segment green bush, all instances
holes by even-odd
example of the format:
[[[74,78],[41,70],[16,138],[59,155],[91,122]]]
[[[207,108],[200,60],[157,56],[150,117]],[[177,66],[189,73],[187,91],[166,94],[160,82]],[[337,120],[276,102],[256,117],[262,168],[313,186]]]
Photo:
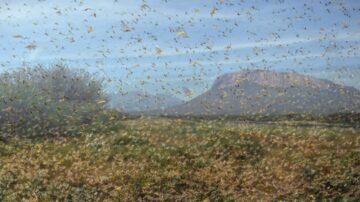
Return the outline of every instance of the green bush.
[[[2,132],[1,136],[42,136],[65,135],[74,135],[78,134],[82,126],[90,124],[101,116],[98,114],[104,114],[103,106],[105,102],[102,89],[103,85],[102,81],[91,74],[83,70],[71,69],[61,64],[57,64],[47,68],[40,66],[32,68],[24,68],[14,71],[2,73],[0,77],[0,128]]]

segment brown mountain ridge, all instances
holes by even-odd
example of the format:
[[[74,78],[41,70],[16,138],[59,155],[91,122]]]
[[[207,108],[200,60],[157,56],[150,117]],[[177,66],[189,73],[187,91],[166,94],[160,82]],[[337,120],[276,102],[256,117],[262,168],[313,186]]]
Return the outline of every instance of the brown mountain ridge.
[[[170,108],[163,112],[168,115],[245,115],[268,114],[285,114],[298,113],[321,114],[360,112],[360,91],[355,88],[334,83],[328,80],[315,78],[316,77],[290,72],[279,72],[267,70],[244,70],[239,72],[225,74],[217,78],[212,86],[209,90],[195,98],[181,105]]]

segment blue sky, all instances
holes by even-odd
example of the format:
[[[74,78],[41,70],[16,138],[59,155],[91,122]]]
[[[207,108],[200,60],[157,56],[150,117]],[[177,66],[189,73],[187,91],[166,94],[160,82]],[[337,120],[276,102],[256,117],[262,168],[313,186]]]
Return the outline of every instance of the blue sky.
[[[360,1],[354,0],[313,1],[273,0],[144,0],[137,1],[111,0],[82,0],[58,1],[42,0],[10,1],[2,0],[0,4],[0,70],[4,71],[26,65],[63,63],[76,68],[83,68],[109,78],[108,91],[122,91],[143,90],[155,93],[171,93],[183,99],[189,99],[184,92],[184,88],[191,89],[194,97],[209,88],[216,77],[224,73],[238,71],[242,69],[269,69],[281,71],[294,71],[307,74],[360,88]]]

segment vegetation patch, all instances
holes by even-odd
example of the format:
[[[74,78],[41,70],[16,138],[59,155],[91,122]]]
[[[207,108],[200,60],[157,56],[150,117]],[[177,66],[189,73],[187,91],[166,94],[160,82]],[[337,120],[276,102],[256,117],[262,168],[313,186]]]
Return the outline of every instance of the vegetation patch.
[[[97,126],[89,124],[88,132],[74,137],[49,138],[45,137],[34,138],[16,137],[9,138],[6,143],[0,143],[0,196],[3,201],[116,201],[120,199],[124,201],[255,201],[263,200],[268,201],[312,201],[316,200],[343,201],[357,201],[360,197],[360,181],[359,129],[345,128],[299,128],[295,126],[279,126],[252,124],[241,122],[214,120],[197,120],[153,118],[116,121],[112,124],[118,123],[111,132],[95,132],[90,128]]]

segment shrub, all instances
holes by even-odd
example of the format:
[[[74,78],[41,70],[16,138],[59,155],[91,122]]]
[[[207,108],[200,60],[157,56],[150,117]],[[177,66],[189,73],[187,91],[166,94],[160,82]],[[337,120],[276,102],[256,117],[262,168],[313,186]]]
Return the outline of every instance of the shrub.
[[[102,80],[83,70],[75,69],[71,69],[62,64],[58,64],[47,67],[39,66],[32,68],[24,68],[14,71],[2,73],[0,77],[0,128],[2,132],[2,136],[15,136],[13,135],[28,136],[63,135],[71,135],[78,134],[81,127],[90,123],[97,117],[99,113],[103,113],[104,97],[102,89],[103,85]]]

